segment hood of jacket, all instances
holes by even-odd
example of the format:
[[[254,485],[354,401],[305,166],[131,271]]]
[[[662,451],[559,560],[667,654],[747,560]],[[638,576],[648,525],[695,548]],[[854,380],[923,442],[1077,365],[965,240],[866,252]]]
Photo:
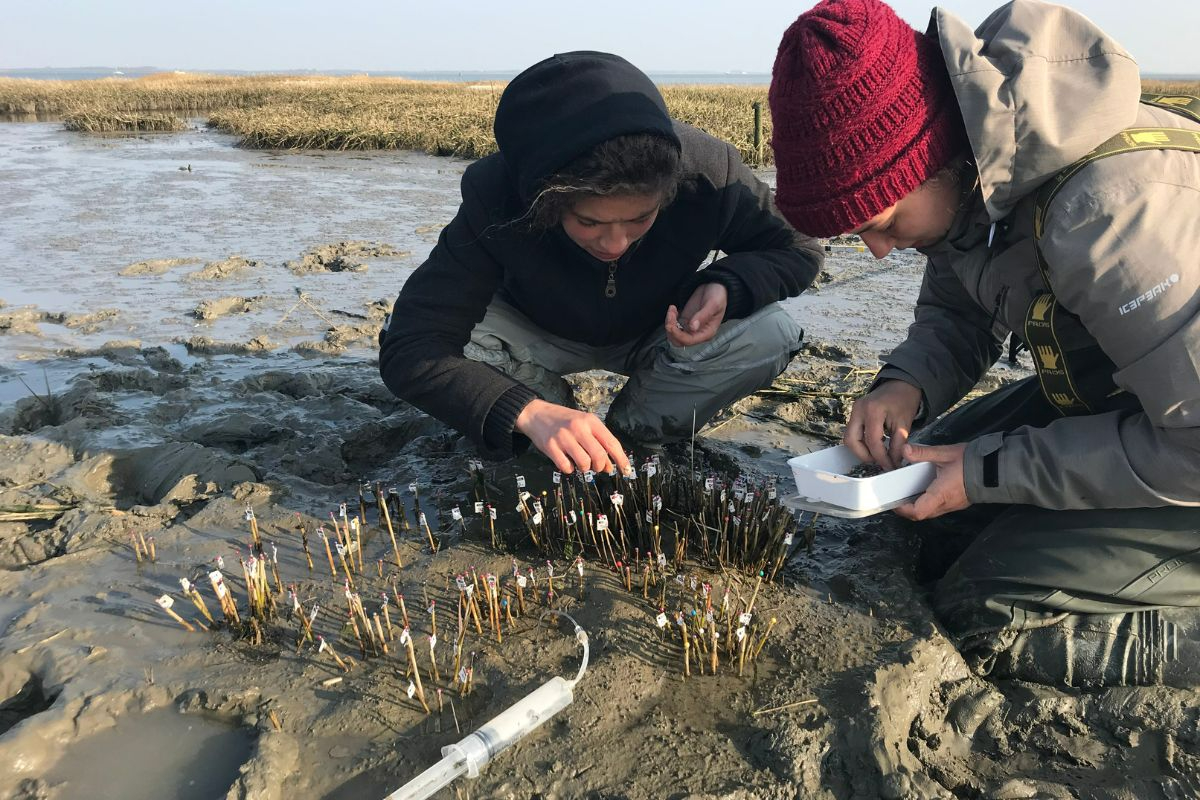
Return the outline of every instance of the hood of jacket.
[[[928,32],[938,38],[969,138],[988,215],[993,222],[1004,218],[1020,200],[1056,173],[1135,121],[1141,89],[1138,66],[1127,52],[1081,13],[1037,0],[1015,0],[994,11],[974,32],[959,18],[940,7],[933,10]]]
[[[532,201],[542,181],[577,157],[602,142],[620,135],[648,133],[662,137],[681,147],[661,94],[649,77],[620,56],[600,52],[578,51],[555,55],[530,67],[511,81],[501,96],[494,119],[494,132],[498,147],[523,202]]]

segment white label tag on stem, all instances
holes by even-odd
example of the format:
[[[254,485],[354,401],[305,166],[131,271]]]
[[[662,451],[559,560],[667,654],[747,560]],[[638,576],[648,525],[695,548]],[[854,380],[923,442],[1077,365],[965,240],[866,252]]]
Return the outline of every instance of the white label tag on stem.
[[[481,501],[476,501],[474,504],[474,513],[482,515],[484,511],[484,503]]]
[[[493,507],[489,507],[489,513],[490,519],[494,521],[497,519],[497,510]]]
[[[532,524],[536,526],[541,524],[543,520],[543,516],[541,512],[536,512],[532,518]]]
[[[402,645],[406,645],[411,638],[410,632],[408,627],[403,628],[399,638],[399,643]]]
[[[414,683],[410,680],[407,687],[406,692],[408,698],[411,699],[413,698],[416,692],[416,687]]]
[[[665,568],[667,561],[664,553],[659,553],[657,557],[657,563],[660,568]]]
[[[739,642],[745,639],[746,633],[746,627],[738,627],[736,630],[736,635]]]
[[[463,517],[461,510],[459,507],[456,506],[451,509],[451,516],[454,521],[462,521]]]
[[[423,527],[427,527],[428,525],[426,514],[422,511],[419,516],[419,524]]]
[[[714,478],[709,477],[704,480],[704,490],[707,492],[711,492],[714,488]]]
[[[517,575],[516,580],[518,587],[522,588],[522,589],[526,587],[528,580],[525,575]]]
[[[668,620],[666,614],[661,612],[655,617],[656,624],[659,629],[664,628],[667,624]]]
[[[168,609],[172,608],[174,601],[169,595],[165,594],[156,599],[156,603],[164,609]]]
[[[793,544],[794,538],[794,533],[787,533],[783,539],[783,543],[785,547],[789,547]]]
[[[578,560],[576,563],[576,568],[579,576],[582,577],[584,573],[584,565],[582,560]]]
[[[467,667],[463,666],[460,670],[458,674],[458,679],[460,684],[466,684],[468,680],[469,675]]]
[[[623,501],[624,499],[621,493],[614,492],[610,497],[610,499],[613,505],[619,507],[623,505]]]
[[[429,648],[431,653],[435,650],[438,640],[436,635],[431,635],[429,638]]]
[[[750,612],[744,612],[739,615],[739,621],[740,625],[744,626],[748,626],[751,622],[752,616]]]
[[[516,484],[517,488],[522,489],[526,488],[526,481],[524,475],[516,475]]]
[[[554,471],[552,474],[552,482],[555,484],[561,484],[562,478],[562,473],[558,471]]]
[[[456,576],[455,580],[457,588],[461,591],[466,591],[467,585],[466,581],[464,577],[460,575],[461,576]]]
[[[646,472],[647,478],[653,478],[657,473],[657,467],[654,463],[649,463],[646,468]]]
[[[586,483],[593,483],[595,480],[595,475],[596,473],[592,470],[588,470],[584,472],[584,479]]]
[[[415,495],[418,491],[417,483],[414,482],[409,484],[408,488],[410,492]]]
[[[609,525],[607,515],[600,514],[597,515],[596,522],[595,526],[597,530],[607,530]]]

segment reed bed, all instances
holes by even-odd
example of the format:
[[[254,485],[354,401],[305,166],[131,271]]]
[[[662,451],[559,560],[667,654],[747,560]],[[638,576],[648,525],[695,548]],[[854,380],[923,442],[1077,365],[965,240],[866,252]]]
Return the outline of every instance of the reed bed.
[[[474,159],[496,150],[490,126],[503,84],[432,83],[397,78],[300,76],[223,76],[164,73],[137,79],[104,79],[89,81],[44,81],[24,79],[0,79],[0,114],[21,115],[132,114],[154,112],[206,114],[210,125],[238,137],[242,146],[257,148],[354,150],[407,149]],[[672,115],[734,145],[747,163],[758,166],[774,163],[769,143],[771,126],[765,86],[670,86],[661,87]],[[1156,92],[1200,93],[1200,82],[1145,81],[1144,89]],[[757,141],[754,105],[760,112]]]
[[[185,130],[187,126],[184,121],[171,114],[153,113],[116,113],[104,111],[80,111],[65,116],[63,120],[65,128],[70,131],[95,133],[112,132],[175,132]]]

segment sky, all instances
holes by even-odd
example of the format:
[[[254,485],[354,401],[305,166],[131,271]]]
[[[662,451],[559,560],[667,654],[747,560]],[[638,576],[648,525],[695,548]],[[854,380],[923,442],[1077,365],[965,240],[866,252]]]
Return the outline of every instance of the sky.
[[[9,8],[0,15],[0,69],[102,66],[122,67],[153,66],[172,69],[426,71],[517,71],[553,53],[582,48],[618,52],[647,72],[769,72],[781,34],[813,1],[759,0],[755,3],[708,0],[614,0],[586,2],[563,0],[465,0],[415,3],[410,0],[168,0],[1,0]],[[1200,28],[1200,3],[1196,0],[1080,0],[1073,6],[1088,15],[1132,53],[1145,73],[1200,74],[1200,56],[1194,47]],[[947,0],[941,5],[975,27],[999,4],[996,0]],[[923,31],[933,4],[916,0],[895,0],[892,5],[903,18]]]

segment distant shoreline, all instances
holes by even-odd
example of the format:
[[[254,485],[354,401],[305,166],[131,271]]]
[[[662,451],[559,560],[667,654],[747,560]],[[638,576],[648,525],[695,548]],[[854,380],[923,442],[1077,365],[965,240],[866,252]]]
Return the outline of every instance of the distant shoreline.
[[[433,71],[402,70],[394,71],[336,70],[279,70],[257,71],[231,70],[190,70],[182,72],[228,76],[271,75],[320,76],[344,77],[367,74],[372,77],[393,77],[432,82],[506,82],[516,76],[520,70],[470,71],[439,70]],[[0,69],[0,77],[45,80],[92,80],[113,77],[136,78],[172,70],[149,67],[114,68],[110,67],[78,67],[70,68]],[[660,72],[648,71],[648,75],[658,84],[712,84],[769,85],[770,73],[736,72],[666,71]]]

